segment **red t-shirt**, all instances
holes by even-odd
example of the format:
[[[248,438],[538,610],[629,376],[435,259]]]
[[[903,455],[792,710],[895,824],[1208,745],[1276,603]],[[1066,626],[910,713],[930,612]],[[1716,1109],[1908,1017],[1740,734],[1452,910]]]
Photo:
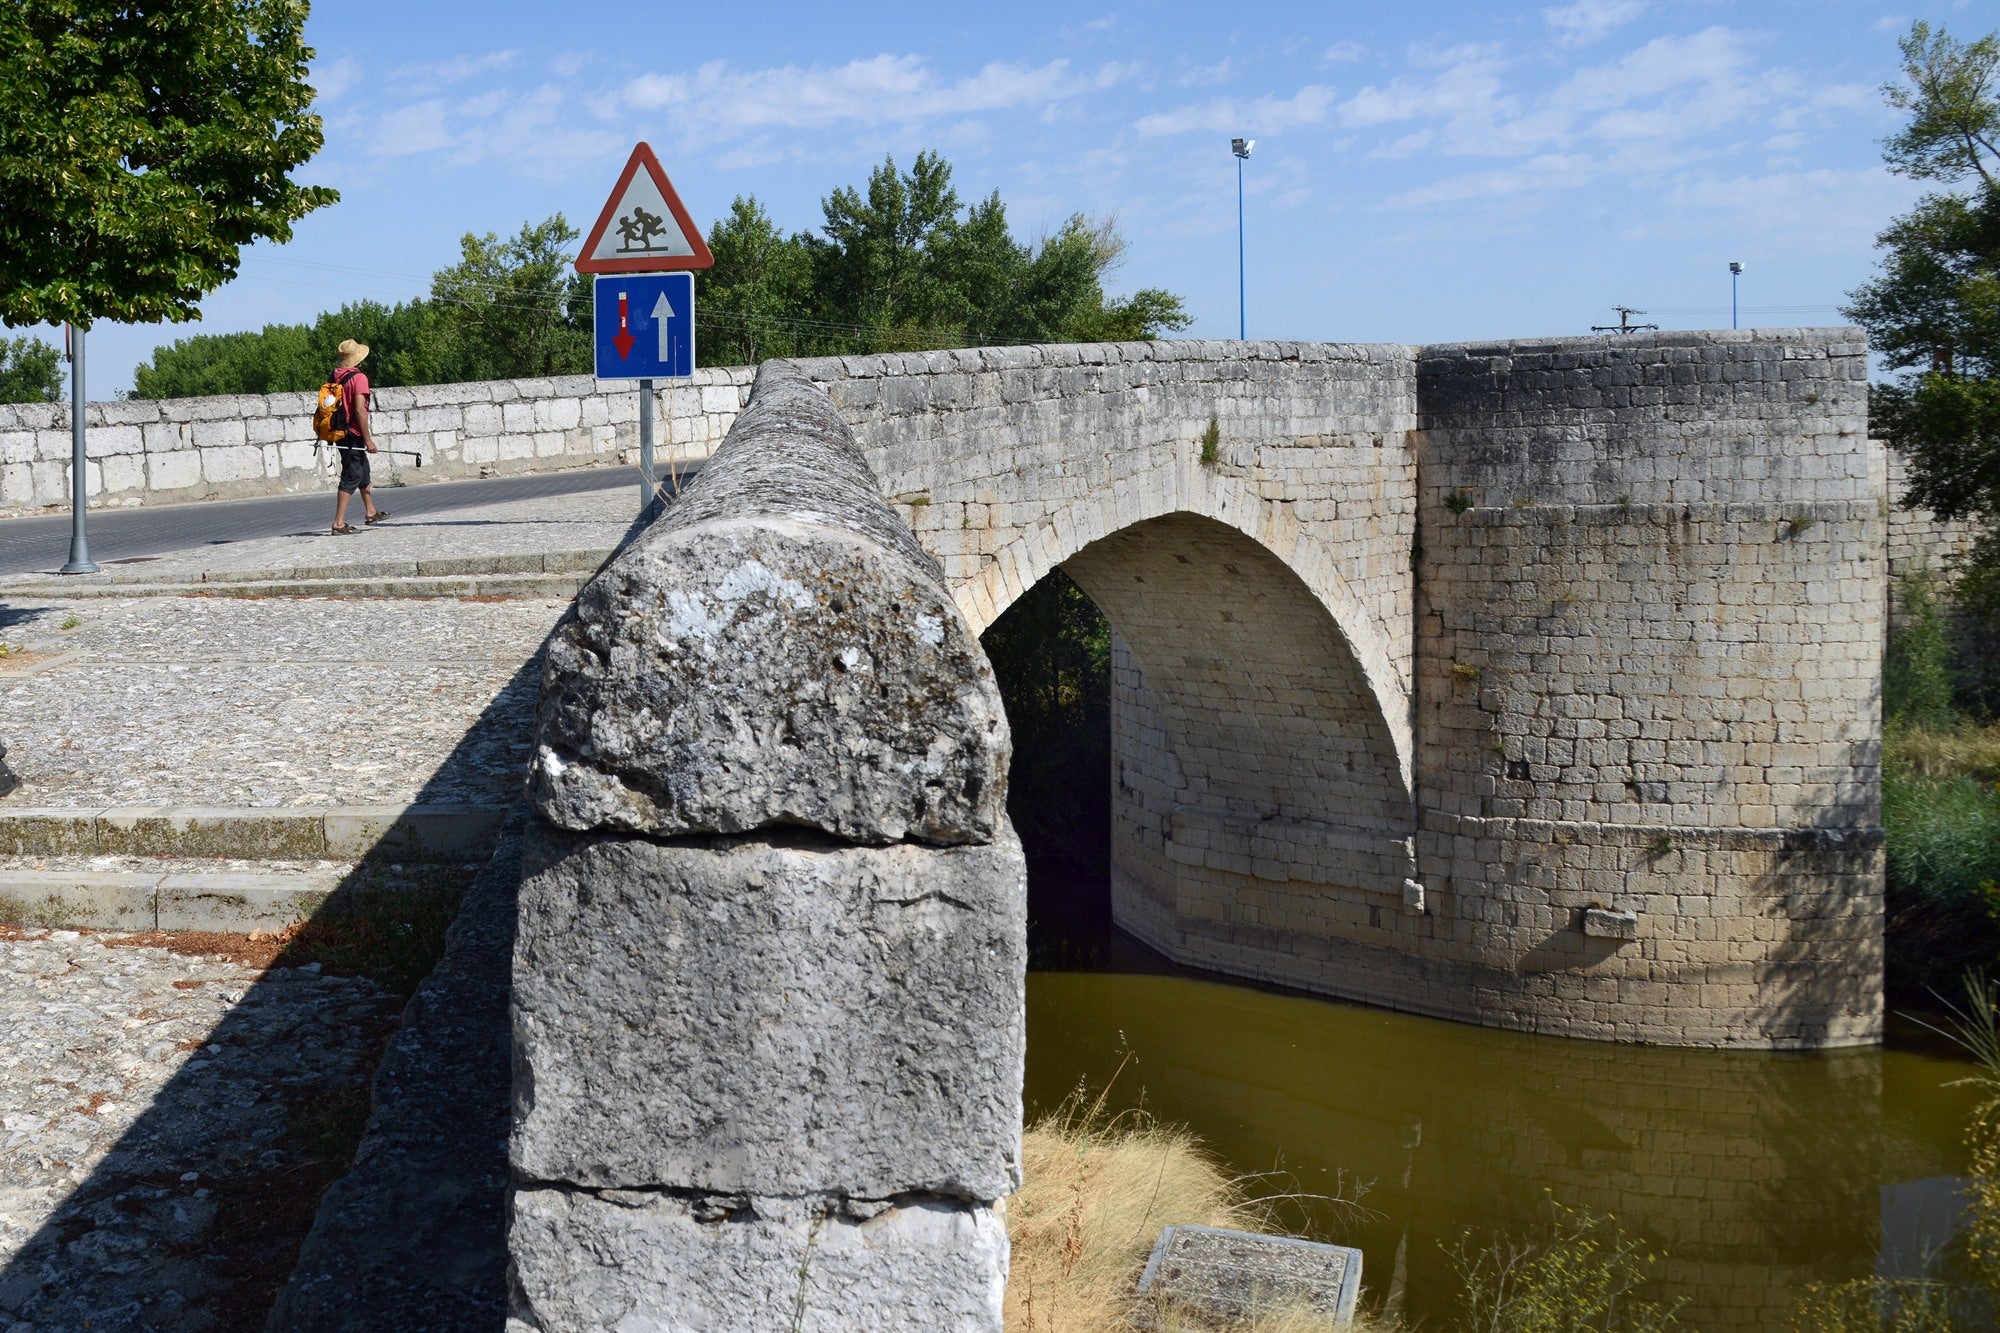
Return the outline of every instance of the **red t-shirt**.
[[[353,437],[365,441],[359,429],[361,401],[371,394],[369,379],[358,367],[335,371],[335,379],[342,387],[349,434]]]

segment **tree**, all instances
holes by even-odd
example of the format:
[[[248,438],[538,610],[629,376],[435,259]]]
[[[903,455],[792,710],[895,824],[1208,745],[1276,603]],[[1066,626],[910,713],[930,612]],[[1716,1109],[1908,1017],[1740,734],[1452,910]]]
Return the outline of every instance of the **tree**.
[[[538,224],[524,224],[516,236],[504,242],[494,233],[462,236],[460,262],[434,275],[430,299],[439,346],[438,362],[426,370],[441,382],[591,373],[592,366],[591,289],[587,278],[571,270],[571,244],[579,235],[560,212]]]
[[[2000,354],[2000,157],[1994,142],[2000,115],[1993,78],[2000,63],[2000,38],[1993,34],[1967,45],[1918,21],[1901,41],[1905,83],[1884,86],[1890,104],[1911,113],[1905,129],[1885,141],[1885,158],[1900,175],[1951,183],[1970,180],[1970,190],[1930,194],[1878,236],[1884,271],[1853,294],[1845,313],[1869,330],[1873,346],[1900,376],[1875,388],[1875,423],[1911,460],[1909,502],[1949,518],[1970,517],[1991,525],[2000,515],[2000,385],[1994,377]]]
[[[24,336],[12,339],[0,339],[0,403],[27,403],[60,401],[63,384],[60,353],[56,348],[37,338]]]
[[[728,327],[727,345],[745,361],[776,355],[809,355],[1041,342],[1151,338],[1190,323],[1178,296],[1150,288],[1118,301],[1107,296],[1103,284],[1122,258],[1125,246],[1114,221],[1092,221],[1077,214],[1032,245],[1015,241],[998,192],[965,207],[951,182],[952,168],[941,156],[924,151],[907,172],[886,158],[861,189],[839,188],[822,201],[823,229],[782,238],[757,200],[741,198],[710,236],[716,266],[703,278],[702,321]]]
[[[236,275],[242,246],[259,239],[287,240],[294,221],[338,198],[330,188],[297,185],[289,174],[319,151],[323,135],[306,78],[312,52],[301,40],[308,5],[301,0],[11,0],[0,13],[0,229],[0,320],[13,324],[194,319],[200,298]]]

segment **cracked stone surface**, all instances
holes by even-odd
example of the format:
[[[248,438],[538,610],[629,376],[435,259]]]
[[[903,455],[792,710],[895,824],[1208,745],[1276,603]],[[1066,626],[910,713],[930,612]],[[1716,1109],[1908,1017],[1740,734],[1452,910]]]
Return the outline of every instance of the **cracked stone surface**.
[[[324,975],[313,967],[258,970],[218,956],[196,957],[76,931],[29,930],[0,936],[0,1170],[0,1328],[205,1330],[259,1325],[272,1288],[290,1271],[293,1249],[268,1253],[242,1236],[281,1232],[286,1209],[310,1211],[324,1178],[297,1129],[335,1092],[354,1088],[372,1063],[402,1003],[365,980]]]
[[[945,588],[940,569],[883,501],[846,425],[822,391],[780,367],[760,371],[758,395],[688,493],[587,587],[551,640],[530,789],[543,816],[560,827],[622,829],[667,836],[804,825],[853,842],[983,843],[1004,821],[1004,783],[1011,744],[991,667]]]

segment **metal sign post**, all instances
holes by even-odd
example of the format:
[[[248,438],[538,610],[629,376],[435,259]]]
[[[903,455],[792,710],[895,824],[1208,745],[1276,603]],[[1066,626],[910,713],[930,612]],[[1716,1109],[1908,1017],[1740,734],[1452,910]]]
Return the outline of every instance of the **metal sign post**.
[[[694,270],[711,266],[714,258],[649,146],[638,143],[574,263],[577,272],[594,274],[594,369],[598,379],[637,379],[640,395],[638,407],[642,515],[652,505],[657,491],[654,455],[654,380],[690,377],[694,368]]]
[[[68,328],[71,369],[72,459],[72,529],[69,559],[59,572],[63,574],[89,574],[99,572],[99,567],[90,557],[87,534],[87,476],[86,465],[84,329],[71,324]]]

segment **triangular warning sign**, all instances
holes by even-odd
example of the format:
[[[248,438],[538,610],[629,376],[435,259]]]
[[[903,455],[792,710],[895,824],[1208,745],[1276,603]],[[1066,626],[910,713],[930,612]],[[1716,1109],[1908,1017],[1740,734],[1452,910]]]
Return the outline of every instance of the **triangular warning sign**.
[[[712,267],[713,257],[649,145],[641,141],[636,146],[574,264],[577,271],[589,274],[688,270]]]

